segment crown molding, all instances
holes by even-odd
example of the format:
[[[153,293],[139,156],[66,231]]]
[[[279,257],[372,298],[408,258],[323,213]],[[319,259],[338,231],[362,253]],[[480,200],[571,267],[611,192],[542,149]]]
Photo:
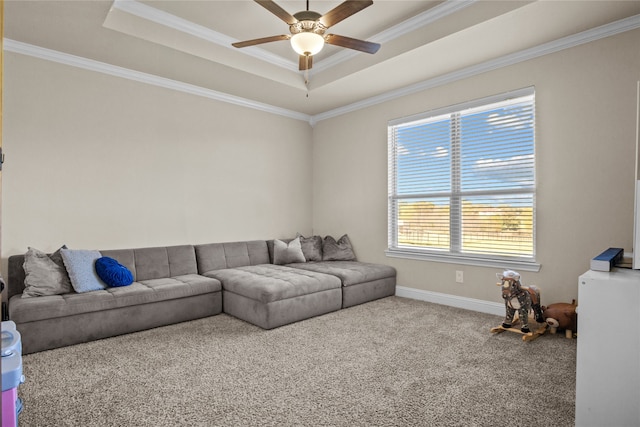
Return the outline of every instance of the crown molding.
[[[232,104],[308,122],[312,126],[321,121],[382,103],[388,101],[504,67],[622,33],[640,28],[640,15],[635,15],[624,19],[531,48],[449,73],[331,110],[311,116],[307,114],[290,110],[174,80],[117,66],[28,44],[10,39],[4,39],[4,50],[62,64],[149,84]]]
[[[408,33],[428,25],[453,13],[457,12],[477,2],[479,0],[448,0],[398,24],[379,33],[374,36],[375,41],[382,43],[393,40]]]
[[[406,34],[428,25],[448,15],[463,9],[478,1],[476,0],[462,0],[456,1],[448,0],[419,14],[368,38],[370,40],[381,44],[393,40]],[[311,73],[318,73],[350,59],[361,53],[356,51],[346,49],[315,63]]]
[[[628,31],[640,28],[640,15],[635,15],[630,17],[562,38],[488,61],[458,70],[417,83],[394,90],[312,116],[310,123],[314,124],[320,121],[372,106],[415,93],[454,82],[463,79],[539,57],[615,35]]]
[[[226,35],[160,10],[134,0],[115,0],[111,9],[116,9],[163,26],[176,30],[232,50],[240,52],[288,70],[298,72],[298,63],[284,58],[280,56],[254,46],[238,50],[232,46],[232,43],[240,41]]]
[[[236,105],[254,109],[303,121],[310,122],[311,118],[309,115],[240,97],[182,82],[93,60],[52,50],[5,38],[3,47],[5,52],[12,52],[87,70],[161,87]]]

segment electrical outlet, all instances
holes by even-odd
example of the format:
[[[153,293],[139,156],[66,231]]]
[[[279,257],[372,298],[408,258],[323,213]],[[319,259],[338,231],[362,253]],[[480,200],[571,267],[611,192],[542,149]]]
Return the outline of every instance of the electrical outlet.
[[[456,271],[456,282],[459,283],[463,283],[464,278],[463,277],[463,271],[458,271],[460,270]]]

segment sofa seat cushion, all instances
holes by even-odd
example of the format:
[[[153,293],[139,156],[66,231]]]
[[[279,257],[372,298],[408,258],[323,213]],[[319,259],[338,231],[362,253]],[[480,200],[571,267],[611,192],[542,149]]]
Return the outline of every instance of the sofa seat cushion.
[[[69,293],[65,294],[30,298],[21,298],[19,294],[10,299],[10,319],[17,323],[23,323],[124,307],[175,299],[221,291],[221,284],[217,279],[192,274],[170,278],[154,279],[135,282],[125,287],[117,287],[83,293]]]
[[[324,261],[320,262],[298,263],[286,265],[293,268],[302,269],[332,275],[340,278],[343,286],[349,286],[373,281],[381,279],[396,277],[396,272],[395,268],[386,265],[353,261]]]
[[[229,269],[216,270],[204,273],[204,275],[215,278],[221,281],[224,290],[264,303],[268,303],[311,294],[341,287],[340,281],[337,277],[314,272],[277,265],[264,264],[262,265],[248,266]]]

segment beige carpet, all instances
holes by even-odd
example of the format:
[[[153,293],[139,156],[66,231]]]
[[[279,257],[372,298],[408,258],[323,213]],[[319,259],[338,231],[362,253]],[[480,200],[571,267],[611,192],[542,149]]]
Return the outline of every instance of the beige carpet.
[[[19,387],[25,408],[19,419],[20,426],[400,426],[574,426],[576,340],[570,340],[561,335],[546,335],[526,344],[517,333],[490,334],[489,329],[501,322],[502,318],[398,297],[391,297],[268,331],[223,314],[186,323],[25,356],[23,361],[26,383]]]

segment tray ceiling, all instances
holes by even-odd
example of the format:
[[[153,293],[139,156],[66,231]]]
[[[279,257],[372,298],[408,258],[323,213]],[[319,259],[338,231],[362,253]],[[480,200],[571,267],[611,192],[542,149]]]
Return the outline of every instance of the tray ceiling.
[[[5,1],[5,38],[9,44],[41,48],[176,82],[206,91],[312,116],[321,114],[460,71],[626,19],[626,29],[640,26],[640,1],[499,1],[479,0],[429,1],[375,0],[373,5],[330,28],[331,33],[382,43],[381,51],[373,55],[328,45],[316,57],[306,86],[303,72],[297,70],[297,56],[287,40],[241,49],[231,48],[231,42],[288,33],[287,25],[255,2],[247,0],[221,1],[136,1],[132,0],[100,1],[10,1]],[[340,4],[340,1],[312,0],[309,8],[323,14]],[[291,14],[306,9],[305,0],[276,2]]]

